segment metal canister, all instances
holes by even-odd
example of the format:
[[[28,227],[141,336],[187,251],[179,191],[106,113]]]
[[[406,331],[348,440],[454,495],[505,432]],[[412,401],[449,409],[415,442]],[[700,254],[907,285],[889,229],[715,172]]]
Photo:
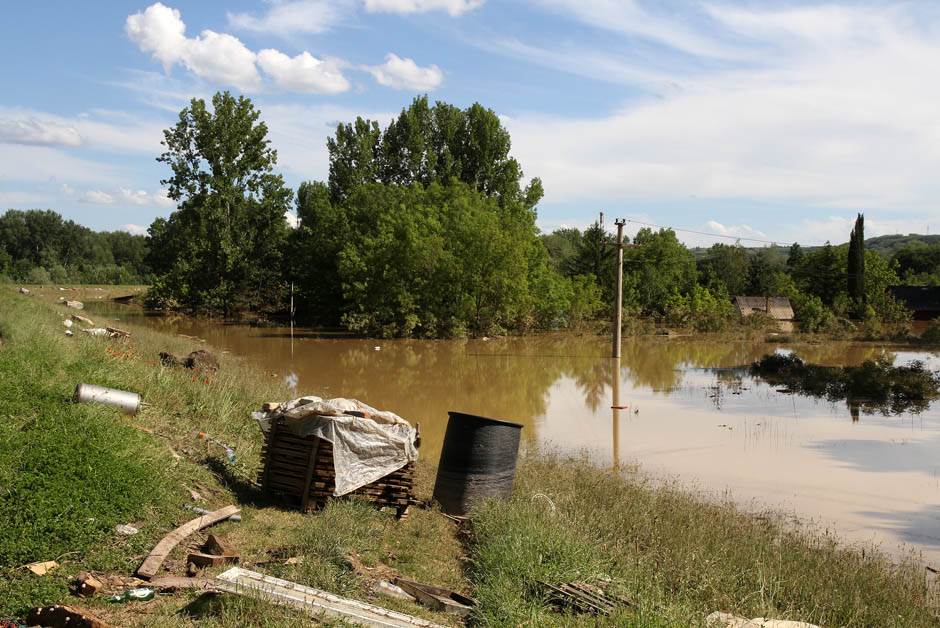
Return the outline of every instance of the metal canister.
[[[476,503],[487,498],[506,498],[511,495],[515,474],[522,425],[516,423],[457,412],[449,412],[449,419],[439,464],[433,497],[445,513],[460,516],[467,514]]]
[[[99,403],[116,407],[126,414],[137,415],[141,404],[140,395],[136,393],[89,384],[81,383],[76,386],[73,399],[78,403]]]

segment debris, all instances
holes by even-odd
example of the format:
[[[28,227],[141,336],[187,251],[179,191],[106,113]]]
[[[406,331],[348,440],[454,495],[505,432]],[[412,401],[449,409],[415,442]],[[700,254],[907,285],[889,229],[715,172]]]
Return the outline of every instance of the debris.
[[[445,588],[428,585],[402,578],[395,578],[393,583],[415,598],[422,605],[432,610],[464,617],[468,616],[476,604],[474,600],[454,591]]]
[[[197,435],[198,439],[204,440],[208,443],[214,444],[224,449],[226,454],[226,457],[229,463],[233,464],[237,463],[236,454],[233,448],[220,441],[219,440],[209,436],[204,432],[198,432]]]
[[[80,572],[73,583],[71,589],[74,594],[83,597],[91,597],[98,593],[104,586],[102,582],[90,573],[86,572]]]
[[[191,564],[200,569],[208,567],[214,567],[227,564],[237,564],[239,561],[239,556],[235,555],[217,555],[198,552],[188,553],[187,560],[187,564]]]
[[[183,506],[184,509],[189,510],[198,514],[205,515],[210,514],[211,511],[197,506],[187,504]],[[233,514],[227,519],[234,522],[240,522],[242,519],[240,514]]]
[[[367,626],[400,627],[412,627],[417,626],[431,628],[439,625],[422,619],[355,600],[341,597],[327,592],[240,568],[235,566],[216,577],[220,589],[234,594],[258,596],[273,603],[303,610],[314,616],[328,616]]]
[[[132,601],[147,601],[152,599],[155,597],[155,593],[154,589],[147,587],[128,589],[120,594],[111,596],[106,598],[108,602],[117,603],[124,603]]]
[[[139,532],[138,528],[130,525],[124,524],[118,524],[115,528],[115,533],[125,536],[133,536]]]
[[[210,534],[203,548],[206,553],[218,556],[224,556],[226,557],[237,556],[237,554],[230,544],[229,544],[214,534]]]
[[[709,628],[821,628],[818,626],[805,622],[785,620],[779,620],[760,618],[750,619],[734,616],[733,614],[721,612],[715,612],[705,617],[705,625]]]
[[[70,329],[66,329],[65,331],[65,335],[70,337],[73,336],[74,336],[74,334]]]
[[[109,628],[108,624],[89,613],[67,606],[54,605],[46,607],[37,607],[30,610],[26,619],[27,626],[39,626],[47,628]]]
[[[191,489],[188,489],[191,497],[194,501],[205,501],[205,499],[200,493],[195,490]]]
[[[81,331],[95,337],[110,337],[110,332],[105,328],[88,328]]]
[[[217,590],[215,584],[215,580],[211,578],[196,578],[188,577],[169,576],[153,579],[150,583],[151,587],[160,591],[167,593],[183,589],[199,589],[208,591]]]
[[[63,320],[63,325],[67,328],[71,328],[73,325],[73,321],[70,319],[67,319]]]
[[[203,515],[180,526],[162,539],[154,548],[137,571],[137,575],[148,580],[155,575],[170,552],[175,547],[186,537],[197,531],[226,519],[240,511],[237,506],[232,505]]]
[[[76,300],[65,300],[64,303],[66,306],[75,309],[83,309],[85,305],[81,302]]]
[[[570,609],[584,613],[590,613],[596,615],[609,615],[619,606],[633,606],[632,601],[622,596],[611,596],[607,594],[599,587],[585,583],[579,582],[567,583],[556,586],[543,582],[537,582],[547,593],[548,600],[559,610]]]
[[[90,326],[94,326],[94,322],[90,319],[81,315],[77,314],[72,314],[71,319],[75,322]]]
[[[378,594],[397,599],[409,601],[415,601],[416,598],[400,587],[386,580],[378,580],[373,586],[373,591]]]
[[[73,398],[76,403],[100,403],[116,407],[126,414],[136,415],[141,405],[140,396],[136,393],[89,384],[80,383],[76,387]]]
[[[60,565],[55,561],[43,561],[27,564],[26,568],[37,576],[43,576],[48,572],[58,567]]]
[[[20,287],[19,290],[20,293],[24,295],[30,295],[30,290],[24,287]]]
[[[381,349],[381,347],[379,346],[374,346],[373,349],[375,351],[380,351]]]
[[[199,349],[190,353],[185,357],[180,357],[168,352],[160,352],[159,357],[162,364],[168,367],[181,367],[208,372],[214,372],[219,370],[219,363],[216,357],[211,353],[205,350]]]
[[[262,405],[262,411],[266,413],[275,412],[281,408],[281,403],[277,402],[267,402]]]
[[[131,336],[130,332],[116,327],[107,326],[105,329],[107,330],[111,338],[121,338],[125,339]]]

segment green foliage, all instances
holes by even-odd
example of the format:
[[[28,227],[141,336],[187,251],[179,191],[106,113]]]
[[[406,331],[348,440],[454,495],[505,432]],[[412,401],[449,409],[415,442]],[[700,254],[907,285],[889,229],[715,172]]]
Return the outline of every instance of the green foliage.
[[[170,166],[173,176],[161,182],[168,186],[168,194],[179,206],[167,221],[156,221],[150,230],[153,266],[158,273],[152,292],[155,298],[175,302],[193,311],[220,311],[228,314],[243,309],[261,309],[270,304],[278,304],[283,291],[281,261],[289,230],[284,217],[292,195],[280,176],[272,172],[278,156],[267,139],[267,128],[250,100],[223,92],[213,96],[211,112],[203,99],[193,99],[188,107],[182,110],[177,124],[164,132],[166,150],[157,160]]]
[[[666,320],[672,325],[680,327],[689,327],[699,332],[718,332],[727,329],[735,318],[735,310],[727,293],[720,291],[715,295],[708,288],[698,285],[694,285],[691,292],[686,295],[675,293],[667,299],[665,307]]]
[[[48,210],[8,211],[0,217],[0,273],[18,281],[43,284],[54,283],[125,284],[146,282],[151,271],[146,262],[148,247],[144,237],[121,232],[95,232],[72,221],[64,220],[58,213]]]
[[[402,186],[439,184],[446,185],[455,180],[462,182],[486,196],[496,198],[507,204],[520,204],[527,209],[533,209],[543,195],[541,182],[534,178],[524,189],[521,185],[523,174],[520,164],[510,156],[510,137],[495,112],[476,103],[464,110],[442,102],[430,106],[427,96],[416,97],[382,132],[377,122],[359,118],[353,123],[341,123],[327,145],[330,157],[329,191],[333,203],[344,204],[359,186],[371,183]]]
[[[655,232],[648,228],[640,230],[634,239],[633,246],[625,250],[624,261],[624,301],[626,305],[635,307],[647,314],[665,314],[667,310],[667,301],[675,295],[687,295],[691,293],[697,277],[695,261],[690,251],[678,240],[674,231],[665,229]]]
[[[859,214],[851,234],[847,254],[847,292],[852,302],[855,316],[864,313],[867,294],[866,289],[866,261],[864,235],[864,216]]]
[[[741,246],[732,246],[719,243],[712,246],[708,251],[706,256],[699,264],[699,271],[700,281],[706,285],[713,287],[723,286],[730,295],[745,295],[747,290],[749,263],[749,252]]]

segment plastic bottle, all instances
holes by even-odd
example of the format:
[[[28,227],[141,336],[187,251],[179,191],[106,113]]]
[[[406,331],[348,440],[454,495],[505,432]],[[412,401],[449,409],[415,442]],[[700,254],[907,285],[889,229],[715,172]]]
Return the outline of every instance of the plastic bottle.
[[[131,601],[145,601],[152,600],[155,596],[155,592],[153,589],[144,587],[126,590],[122,594],[109,597],[107,601],[114,603],[125,603]]]

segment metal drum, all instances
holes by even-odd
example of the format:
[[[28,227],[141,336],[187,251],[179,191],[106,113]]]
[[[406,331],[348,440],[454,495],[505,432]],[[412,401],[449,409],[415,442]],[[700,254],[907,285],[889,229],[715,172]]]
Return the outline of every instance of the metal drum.
[[[116,407],[126,414],[136,415],[141,405],[140,396],[136,393],[89,384],[80,383],[76,387],[74,394],[74,401],[80,403],[99,403]]]
[[[522,425],[515,423],[456,412],[449,412],[449,419],[439,464],[434,492],[434,497],[445,513],[458,516],[466,515],[476,503],[487,498],[506,498],[511,495],[515,474]]]

